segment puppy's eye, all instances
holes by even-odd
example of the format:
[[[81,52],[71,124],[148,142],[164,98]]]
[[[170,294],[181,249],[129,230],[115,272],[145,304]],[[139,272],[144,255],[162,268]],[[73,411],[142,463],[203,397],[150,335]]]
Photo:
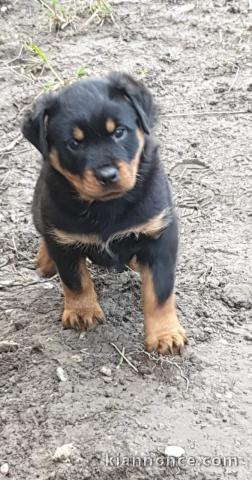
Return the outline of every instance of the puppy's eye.
[[[125,127],[121,126],[120,126],[118,127],[117,127],[113,133],[112,137],[113,136],[116,139],[121,139],[125,138],[125,137],[127,134],[127,129]]]
[[[67,141],[67,148],[71,150],[77,150],[79,148],[80,144],[80,142],[79,142],[73,138],[72,138]]]

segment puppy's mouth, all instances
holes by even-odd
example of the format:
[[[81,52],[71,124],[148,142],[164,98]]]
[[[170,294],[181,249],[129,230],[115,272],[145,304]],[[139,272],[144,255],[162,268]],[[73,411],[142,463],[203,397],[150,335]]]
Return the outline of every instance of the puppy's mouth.
[[[119,198],[125,194],[127,192],[123,191],[119,191],[120,190],[116,191],[112,191],[105,193],[104,194],[104,195],[96,199],[96,200],[105,201],[111,200]]]
[[[119,198],[126,194],[130,190],[132,189],[136,182],[136,180],[132,178],[130,181],[125,182],[119,177],[117,182],[113,185],[106,185],[98,184],[95,181],[93,185],[89,190],[89,195],[93,197],[93,200],[100,201],[107,201]],[[83,186],[86,192],[82,194],[87,195],[87,185],[84,181]],[[81,192],[79,191],[79,192],[81,196]]]

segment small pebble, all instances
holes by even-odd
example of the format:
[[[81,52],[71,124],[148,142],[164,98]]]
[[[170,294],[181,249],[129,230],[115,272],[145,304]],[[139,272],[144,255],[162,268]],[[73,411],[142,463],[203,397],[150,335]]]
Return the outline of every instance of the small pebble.
[[[232,392],[228,392],[230,391],[226,392],[225,396],[227,397],[225,398],[232,399],[233,395]]]
[[[168,457],[173,457],[178,458],[184,455],[185,454],[185,450],[182,447],[178,446],[169,446],[165,447],[165,455],[170,456]]]
[[[53,456],[53,460],[56,461],[62,461],[68,459],[72,454],[74,450],[74,445],[72,443],[63,445],[62,446],[57,448]]]
[[[1,474],[7,476],[9,472],[9,464],[7,463],[5,463],[1,465],[0,470]]]
[[[57,367],[56,373],[58,378],[61,382],[66,382],[67,380],[67,378],[64,371],[62,367]]]
[[[204,332],[209,333],[207,334],[212,334],[213,332],[212,328],[210,327],[204,327]]]
[[[229,306],[242,307],[246,308],[247,309],[251,308],[252,304],[252,288],[250,285],[244,284],[228,284],[223,288],[222,298]]]
[[[112,373],[111,369],[109,367],[103,366],[100,369],[100,373],[105,376],[107,377],[111,377]]]
[[[81,363],[83,359],[81,355],[75,354],[76,355],[72,355],[71,358],[75,361],[79,363]]]

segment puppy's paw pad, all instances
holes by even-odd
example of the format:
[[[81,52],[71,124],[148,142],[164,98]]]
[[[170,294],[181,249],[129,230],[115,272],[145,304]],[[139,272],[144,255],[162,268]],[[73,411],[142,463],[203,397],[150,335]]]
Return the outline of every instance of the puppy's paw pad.
[[[185,331],[179,324],[178,327],[172,329],[161,332],[157,334],[154,333],[147,336],[145,344],[146,350],[150,352],[152,351],[156,351],[161,354],[166,354],[171,353],[173,354],[182,352],[187,342]]]
[[[93,328],[99,324],[103,323],[104,319],[104,315],[102,309],[98,306],[92,309],[88,308],[87,309],[83,308],[77,310],[65,309],[62,316],[62,322],[63,328],[68,329],[72,329],[87,330]]]

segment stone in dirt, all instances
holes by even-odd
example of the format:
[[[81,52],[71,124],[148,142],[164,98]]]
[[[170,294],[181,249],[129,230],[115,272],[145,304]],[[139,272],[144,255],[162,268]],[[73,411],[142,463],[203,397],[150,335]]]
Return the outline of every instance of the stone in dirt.
[[[9,472],[9,464],[7,463],[5,463],[1,465],[0,470],[1,474],[7,476]]]
[[[112,373],[111,369],[109,367],[103,366],[100,369],[100,373],[105,376],[107,377],[111,377]]]
[[[251,308],[252,306],[252,289],[249,285],[243,284],[228,284],[224,287],[223,291],[222,298],[228,305],[238,307],[243,307],[247,309]]]
[[[53,460],[58,462],[66,460],[70,458],[73,453],[75,448],[73,444],[71,443],[63,445],[62,446],[57,448],[53,456]]]
[[[184,455],[185,454],[185,450],[182,447],[178,446],[166,446],[165,449],[165,455],[169,456],[170,457],[178,458]]]
[[[68,381],[67,380],[67,377],[62,367],[58,367],[56,371],[57,376],[59,380],[59,381],[64,382]]]

